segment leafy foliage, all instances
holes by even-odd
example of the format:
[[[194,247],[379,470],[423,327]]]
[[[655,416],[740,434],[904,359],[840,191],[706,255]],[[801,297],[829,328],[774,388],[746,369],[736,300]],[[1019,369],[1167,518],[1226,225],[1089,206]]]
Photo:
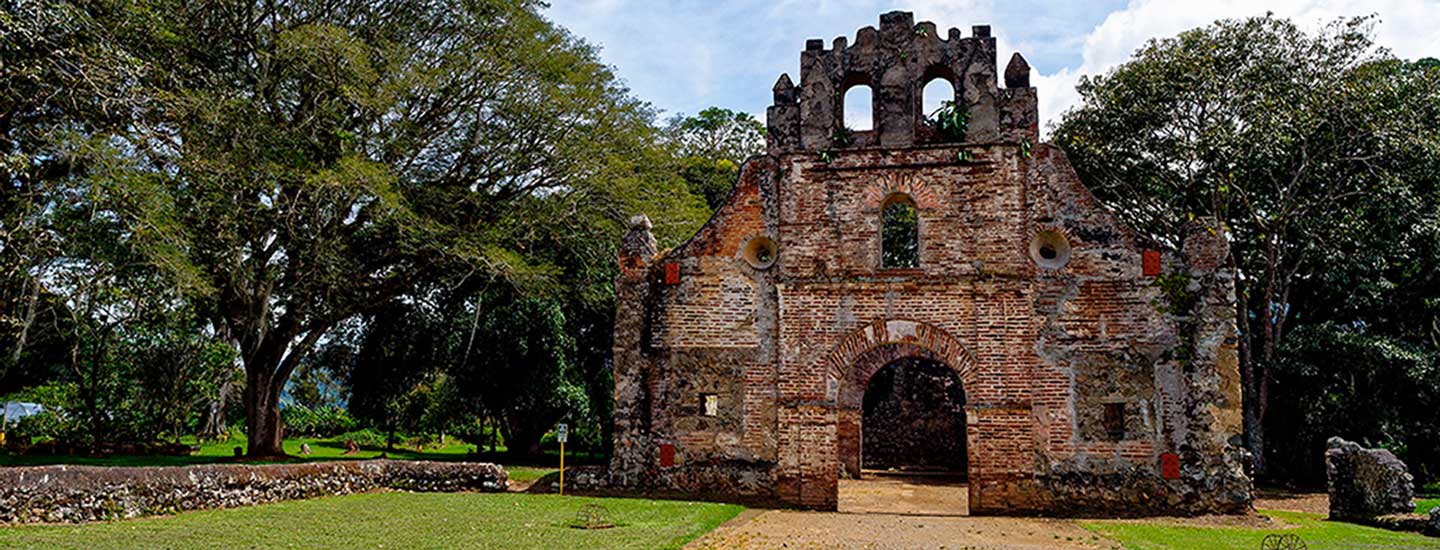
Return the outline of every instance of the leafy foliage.
[[[1393,449],[1420,481],[1440,479],[1440,429],[1431,413],[1440,405],[1440,354],[1433,348],[1362,330],[1325,323],[1298,328],[1285,340],[1277,367],[1277,384],[1287,389],[1275,395],[1277,413],[1271,424],[1277,432],[1294,435],[1274,441],[1276,455],[1290,454],[1297,457],[1278,466],[1297,470],[1288,473],[1299,479],[1324,479],[1323,456],[1327,438],[1335,436]]]
[[[79,366],[107,364],[118,325],[98,308],[150,296],[188,304],[207,326],[197,329],[231,344],[246,372],[244,400],[251,455],[281,453],[279,397],[303,358],[337,328],[395,301],[425,301],[440,289],[496,285],[537,289],[583,278],[581,304],[598,308],[606,301],[599,259],[612,262],[613,246],[567,248],[570,270],[525,247],[602,235],[611,243],[629,214],[651,210],[661,236],[685,234],[703,219],[704,207],[666,167],[649,108],[632,98],[587,45],[540,17],[541,3],[529,0],[422,3],[396,1],[158,2],[136,4],[48,2],[7,5],[0,51],[6,85],[0,115],[6,236],[0,245],[1,331],[21,335],[0,366],[0,379],[42,342],[27,331],[48,316],[71,319]],[[80,392],[99,396],[99,371],[78,374]],[[125,297],[102,295],[102,288],[138,272]],[[99,404],[89,407],[96,426],[104,422]]]
[[[1274,394],[1296,392],[1280,400],[1324,394],[1293,386],[1277,386],[1277,366],[1295,361],[1286,341],[1293,332],[1327,323],[1382,342],[1394,339],[1434,349],[1435,287],[1424,269],[1435,257],[1436,165],[1440,149],[1440,74],[1433,68],[1397,60],[1373,46],[1369,17],[1338,21],[1318,33],[1307,34],[1288,21],[1261,17],[1222,21],[1166,39],[1152,40],[1129,62],[1102,76],[1081,81],[1082,105],[1066,114],[1053,134],[1090,187],[1122,218],[1159,241],[1178,246],[1186,224],[1198,216],[1212,216],[1228,226],[1237,292],[1248,441],[1263,465],[1270,459],[1299,461],[1284,468],[1294,471],[1306,460],[1264,450]],[[1285,419],[1278,440],[1287,439],[1296,425]]]
[[[676,115],[670,119],[661,134],[663,141],[668,147],[677,171],[687,184],[692,193],[703,197],[711,210],[719,208],[738,178],[740,167],[748,157],[765,152],[764,126],[750,114],[711,106],[694,116]]]
[[[969,114],[964,104],[957,103],[953,101],[944,101],[940,107],[926,119],[928,124],[940,134],[943,140],[951,142],[965,142],[969,121]]]
[[[882,212],[882,266],[886,268],[919,268],[918,213],[914,204],[907,199],[897,199],[886,202]]]
[[[300,404],[293,404],[282,409],[282,416],[284,420],[287,436],[329,437],[350,432],[356,429],[358,424],[350,415],[346,409],[334,406],[325,406],[313,408]]]

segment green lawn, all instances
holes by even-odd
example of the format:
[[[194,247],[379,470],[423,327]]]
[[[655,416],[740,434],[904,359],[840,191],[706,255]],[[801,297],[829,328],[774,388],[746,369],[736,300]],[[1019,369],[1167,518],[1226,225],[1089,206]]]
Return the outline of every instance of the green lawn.
[[[58,455],[22,455],[0,454],[0,466],[62,464],[77,464],[111,466],[165,466],[233,461],[235,447],[245,448],[247,442],[244,436],[238,434],[225,442],[208,442],[200,446],[200,450],[188,456],[127,456],[93,457]],[[297,438],[286,440],[283,444],[286,453],[293,456],[290,462],[373,459],[385,452],[382,447],[363,447],[356,455],[345,455],[344,442],[337,442],[332,438]],[[466,460],[467,452],[474,447],[453,439],[443,447],[427,447],[423,452],[399,447],[393,452],[388,453],[389,458],[415,460]],[[311,446],[312,455],[300,456],[300,448],[305,442]]]
[[[1145,523],[1096,521],[1082,522],[1083,526],[1096,533],[1119,542],[1128,550],[1190,549],[1201,550],[1256,550],[1266,535],[1276,533],[1288,533],[1298,535],[1306,544],[1309,550],[1349,549],[1356,548],[1419,549],[1440,549],[1440,539],[1409,533],[1401,533],[1346,523],[1325,521],[1322,515],[1293,512],[1265,510],[1263,514],[1297,527],[1288,529],[1253,529],[1233,527],[1213,527],[1207,528]]]
[[[533,482],[545,476],[558,471],[558,468],[549,468],[529,466],[507,466],[505,467],[511,481],[522,482]]]
[[[206,443],[196,452],[188,456],[114,456],[101,458],[78,456],[43,456],[0,454],[0,466],[67,464],[131,467],[148,466],[169,466],[226,462],[233,462],[233,447],[245,448],[246,441],[243,435],[238,435],[223,443]],[[356,455],[345,455],[343,443],[337,443],[331,438],[302,438],[284,441],[284,448],[293,458],[284,462],[300,462],[374,459],[384,452],[383,448],[363,447]],[[475,459],[468,454],[474,447],[453,439],[449,444],[439,447],[428,447],[421,453],[412,449],[401,449],[388,453],[389,458],[407,460],[437,460],[452,461],[471,460],[500,462],[504,456],[483,456]],[[558,470],[553,465],[559,457],[545,456],[539,464],[505,465],[511,480],[519,482],[533,481]],[[300,456],[301,443],[310,443],[312,455]],[[240,463],[261,463],[241,460]],[[567,458],[567,463],[574,459]]]
[[[1435,498],[1433,499],[1422,499],[1416,500],[1416,513],[1424,514],[1428,514],[1431,509],[1440,508],[1440,498]]]
[[[288,502],[235,509],[191,512],[169,517],[128,520],[97,524],[0,527],[0,547],[97,549],[164,548],[491,548],[552,550],[558,548],[678,548],[738,514],[744,508],[734,505],[673,501],[563,497],[551,495],[498,494],[373,493]],[[586,503],[596,503],[609,510],[617,528],[584,531],[567,526]]]

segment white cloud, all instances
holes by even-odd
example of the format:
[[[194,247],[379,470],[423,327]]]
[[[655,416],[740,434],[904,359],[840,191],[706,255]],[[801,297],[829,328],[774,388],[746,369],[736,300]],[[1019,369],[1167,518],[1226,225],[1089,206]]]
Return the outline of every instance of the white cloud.
[[[1258,16],[1271,11],[1276,17],[1289,18],[1306,29],[1315,30],[1339,18],[1376,13],[1380,21],[1376,28],[1376,42],[1404,59],[1440,55],[1440,0],[1288,0],[1261,3],[1243,0],[1209,0],[1202,2],[1175,2],[1160,0],[1133,0],[1126,8],[1112,13],[1085,38],[1081,66],[1038,75],[1033,79],[1041,98],[1040,115],[1042,121],[1057,122],[1061,114],[1080,100],[1074,88],[1082,75],[1098,75],[1128,60],[1133,52],[1151,38],[1173,36],[1185,30],[1206,25],[1218,19]]]
[[[614,66],[636,95],[669,112],[695,112],[711,104],[763,114],[775,78],[783,71],[798,80],[798,59],[805,39],[847,36],[853,41],[857,28],[879,25],[879,14],[896,9],[912,11],[917,21],[934,21],[942,35],[953,26],[968,36],[972,25],[990,24],[997,43],[997,62],[1002,70],[1014,51],[1019,51],[1032,63],[1032,83],[1039,89],[1042,130],[1078,101],[1074,86],[1082,75],[1098,75],[1125,61],[1149,38],[1171,36],[1222,18],[1256,16],[1269,11],[1314,30],[1340,17],[1377,13],[1376,41],[1402,58],[1440,56],[1440,0],[1203,0],[1198,2],[1163,0],[1100,0],[1060,4],[987,0],[764,0],[713,2],[655,2],[651,0],[555,0],[547,14],[586,40],[602,47],[602,60]]]

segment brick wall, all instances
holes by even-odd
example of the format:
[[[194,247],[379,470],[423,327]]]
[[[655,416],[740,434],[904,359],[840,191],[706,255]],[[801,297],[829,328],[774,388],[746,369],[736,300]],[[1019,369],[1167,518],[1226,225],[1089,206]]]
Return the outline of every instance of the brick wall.
[[[1083,187],[1060,150],[1032,143],[1033,87],[992,90],[966,99],[997,102],[996,141],[928,145],[896,138],[901,122],[879,119],[881,147],[810,147],[810,133],[829,122],[808,119],[806,99],[784,80],[776,86],[777,108],[799,127],[771,127],[772,154],[747,161],[733,194],[692,240],[663,255],[621,251],[628,267],[617,281],[616,382],[616,450],[610,473],[616,483],[771,498],[802,507],[834,508],[838,476],[859,466],[860,400],[873,373],[900,357],[931,358],[951,368],[964,386],[973,513],[1083,514],[1194,513],[1244,510],[1250,498],[1233,439],[1239,432],[1239,385],[1234,356],[1233,287],[1223,267],[1228,252],[1222,230],[1198,224],[1180,251],[1168,251],[1124,227]],[[917,206],[920,265],[906,270],[880,268],[881,204],[900,193]],[[1144,270],[1145,256],[1159,254],[1158,274],[1188,279],[1184,304],[1174,305]],[[777,244],[778,262],[758,267],[744,257],[745,244],[758,236]],[[1180,454],[1181,479],[1160,478],[1160,454]],[[860,40],[845,64],[888,56]],[[702,394],[719,394],[722,411],[710,418],[700,405]],[[1122,436],[1103,426],[1107,406],[1121,411]],[[825,50],[806,50],[811,63],[839,63]],[[647,242],[644,224],[634,227],[624,242]],[[675,464],[660,466],[660,448],[674,448]],[[986,31],[965,52],[985,52]],[[835,64],[818,73],[833,77],[848,70]],[[992,60],[976,70],[993,78]],[[1019,82],[1012,62],[1006,85]]]

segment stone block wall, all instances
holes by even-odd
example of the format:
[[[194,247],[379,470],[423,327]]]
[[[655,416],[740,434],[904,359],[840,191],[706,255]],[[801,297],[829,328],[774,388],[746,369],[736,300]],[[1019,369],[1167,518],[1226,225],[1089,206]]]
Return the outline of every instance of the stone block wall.
[[[1413,495],[1413,477],[1404,463],[1387,450],[1362,448],[1359,444],[1333,436],[1327,443],[1326,460],[1330,518],[1342,520],[1373,517],[1391,514],[1407,514],[1416,510]]]
[[[318,463],[258,465],[206,465],[167,467],[133,467],[53,466],[0,468],[0,523],[67,523],[97,521],[216,508],[228,508],[297,499],[356,493],[385,488],[431,492],[481,491],[498,492],[507,488],[507,473],[495,464],[373,460]]]

